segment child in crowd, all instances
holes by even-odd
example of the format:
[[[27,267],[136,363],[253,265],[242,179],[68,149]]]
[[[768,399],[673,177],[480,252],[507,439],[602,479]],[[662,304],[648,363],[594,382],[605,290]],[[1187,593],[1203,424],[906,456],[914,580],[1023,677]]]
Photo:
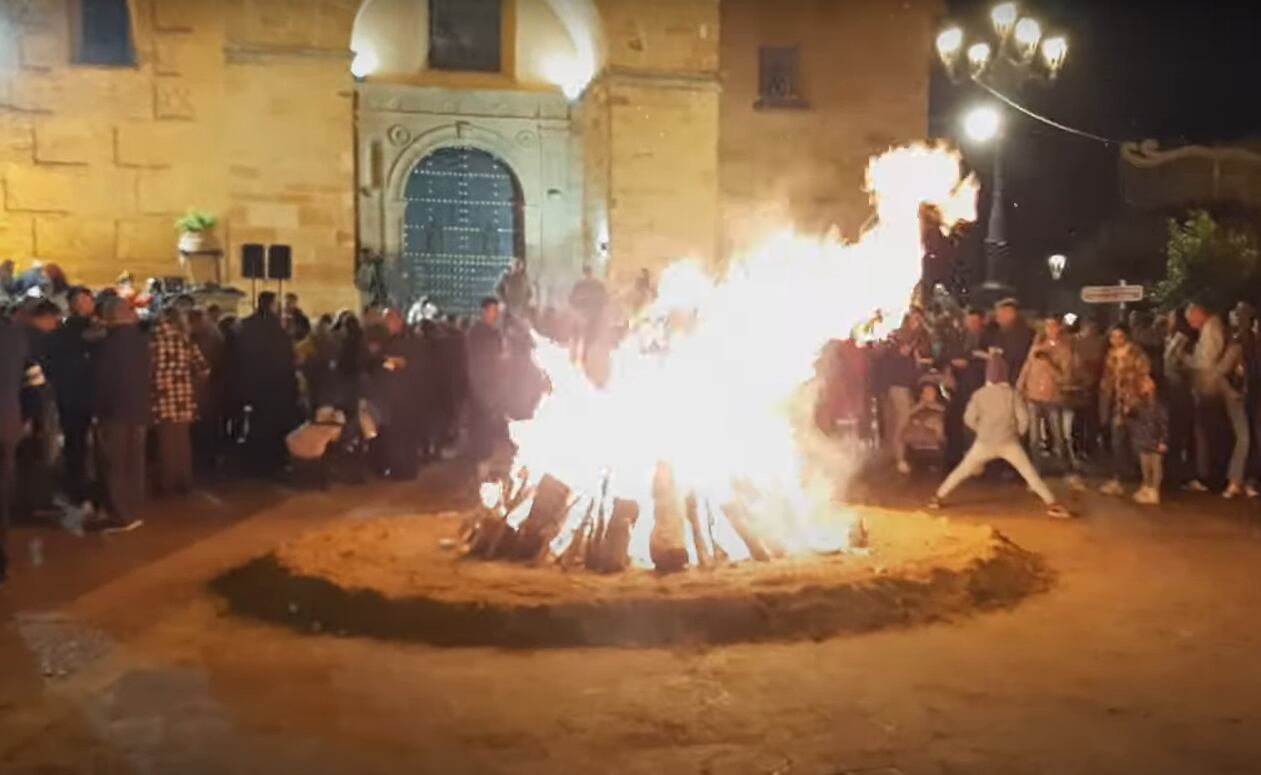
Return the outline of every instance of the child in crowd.
[[[939,461],[944,458],[945,436],[945,412],[946,408],[937,385],[930,383],[921,383],[919,399],[912,409],[906,430],[903,435],[903,442],[912,456]]]
[[[307,471],[309,476],[323,489],[328,489],[330,477],[327,460],[329,447],[342,436],[346,423],[345,413],[328,406],[317,409],[313,420],[306,422],[289,434],[286,440],[287,446],[295,467],[295,472]]]
[[[1169,417],[1164,401],[1158,400],[1155,381],[1150,376],[1145,376],[1139,384],[1138,400],[1127,420],[1130,435],[1141,464],[1143,480],[1142,486],[1133,496],[1134,502],[1145,505],[1159,505],[1163,473],[1163,458],[1168,449]]]
[[[974,393],[965,410],[964,423],[976,433],[976,439],[960,463],[946,478],[929,504],[929,508],[940,509],[951,492],[967,479],[980,474],[989,461],[1001,458],[1013,466],[1033,491],[1046,504],[1048,517],[1067,518],[1072,516],[1055,498],[1030,461],[1021,440],[1029,427],[1029,415],[1025,402],[1009,383],[1009,374],[1006,362],[1001,356],[991,356],[987,368],[985,386]]]

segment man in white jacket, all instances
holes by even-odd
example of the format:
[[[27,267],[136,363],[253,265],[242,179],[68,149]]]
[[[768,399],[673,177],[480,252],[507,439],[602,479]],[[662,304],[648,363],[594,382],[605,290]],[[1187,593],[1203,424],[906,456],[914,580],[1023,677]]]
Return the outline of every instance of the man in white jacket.
[[[1010,463],[1045,504],[1049,517],[1066,518],[1072,516],[1057,500],[1035,469],[1021,441],[1029,426],[1029,415],[1024,401],[1010,384],[1006,362],[1002,358],[991,357],[987,368],[986,385],[973,395],[965,411],[964,421],[977,438],[960,463],[946,478],[929,504],[930,508],[943,508],[945,499],[965,480],[981,473],[986,463],[1000,458]]]

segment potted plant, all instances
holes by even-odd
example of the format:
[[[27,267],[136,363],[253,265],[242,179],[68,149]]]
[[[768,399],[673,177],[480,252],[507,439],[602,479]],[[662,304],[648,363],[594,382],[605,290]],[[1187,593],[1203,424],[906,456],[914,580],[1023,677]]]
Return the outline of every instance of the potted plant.
[[[211,251],[217,248],[213,231],[217,221],[213,215],[201,211],[191,210],[176,221],[176,228],[179,234],[178,250],[185,254]]]

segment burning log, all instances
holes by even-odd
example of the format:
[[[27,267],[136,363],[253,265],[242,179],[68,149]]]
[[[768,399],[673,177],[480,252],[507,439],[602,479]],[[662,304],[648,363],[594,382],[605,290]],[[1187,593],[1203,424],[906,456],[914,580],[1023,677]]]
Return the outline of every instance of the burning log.
[[[654,477],[653,490],[655,521],[650,540],[650,556],[655,569],[663,574],[681,571],[687,566],[689,559],[684,537],[686,508],[676,489],[670,467],[664,463],[659,463]]]
[[[571,491],[569,487],[550,475],[545,475],[540,481],[534,493],[534,500],[528,515],[520,527],[515,555],[521,559],[532,559],[540,555],[559,530],[568,510]]]
[[[702,519],[696,495],[689,495],[685,503],[687,520],[695,548],[698,565],[703,568],[713,567],[715,561],[713,547],[713,542],[707,521]]]
[[[737,501],[721,505],[721,509],[742,541],[748,548],[752,559],[761,562],[771,560],[771,553],[754,530],[752,518],[743,504]]]
[[[597,539],[587,553],[586,562],[589,569],[604,573],[612,573],[624,571],[629,566],[629,546],[632,532],[640,514],[638,502],[616,498],[602,535],[597,535]]]

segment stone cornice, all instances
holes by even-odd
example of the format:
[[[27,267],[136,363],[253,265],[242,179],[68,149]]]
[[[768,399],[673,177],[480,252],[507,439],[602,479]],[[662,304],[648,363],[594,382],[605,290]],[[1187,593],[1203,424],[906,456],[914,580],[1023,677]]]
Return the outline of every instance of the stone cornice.
[[[360,113],[399,113],[434,114],[467,117],[520,118],[565,121],[569,120],[569,104],[560,93],[548,91],[467,89],[364,83],[357,86]]]
[[[1152,168],[1176,161],[1191,159],[1217,163],[1222,162],[1233,162],[1261,164],[1261,152],[1238,147],[1213,147],[1192,145],[1164,150],[1160,149],[1157,141],[1148,139],[1138,143],[1124,143],[1121,148],[1121,158],[1125,163],[1135,167]]]
[[[354,55],[349,49],[312,47],[305,46],[243,43],[228,43],[223,47],[225,62],[229,64],[256,63],[279,59],[307,59],[341,61],[346,62],[348,69]],[[347,79],[352,78],[347,68]]]
[[[705,71],[660,71],[620,67],[608,67],[598,75],[595,81],[612,85],[623,84],[650,86],[664,88],[721,92],[721,80],[717,73]]]

